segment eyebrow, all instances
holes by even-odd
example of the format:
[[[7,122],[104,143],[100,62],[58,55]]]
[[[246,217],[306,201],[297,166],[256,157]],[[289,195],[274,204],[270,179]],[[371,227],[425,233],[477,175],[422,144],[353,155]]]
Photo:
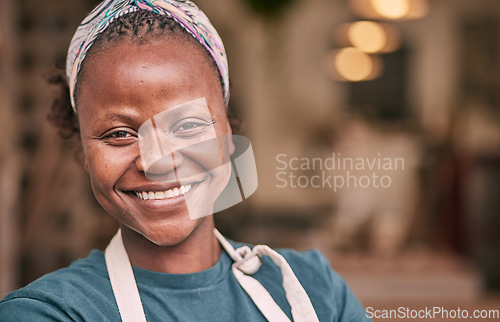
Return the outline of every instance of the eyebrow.
[[[207,111],[210,116],[210,114],[207,108],[202,106],[187,104],[182,104],[182,105],[174,107],[164,111],[167,114],[177,117],[190,112],[195,111],[195,112],[199,111],[203,112]]]
[[[122,114],[118,113],[114,113],[110,112],[112,113],[108,113],[98,119],[97,119],[95,123],[97,123],[104,120],[121,121],[128,123],[134,123],[136,122],[136,118],[130,115]]]
[[[193,112],[202,112],[204,116],[212,118],[212,113],[209,109],[207,104],[194,104],[191,102],[199,100],[195,100],[180,104],[176,106],[167,109],[155,115],[154,118],[156,119],[159,117],[164,118],[166,117],[175,119],[180,117],[185,114]]]

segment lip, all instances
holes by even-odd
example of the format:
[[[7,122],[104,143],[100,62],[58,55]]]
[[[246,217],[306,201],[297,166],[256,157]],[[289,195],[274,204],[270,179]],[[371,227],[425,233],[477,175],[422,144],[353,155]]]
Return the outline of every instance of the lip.
[[[193,181],[189,183],[185,183],[182,185],[191,185],[191,189],[187,192],[173,197],[162,199],[142,199],[137,196],[135,192],[150,191],[165,191],[171,189],[180,187],[181,185],[178,181],[174,182],[159,184],[154,184],[142,185],[136,188],[128,190],[122,190],[122,194],[123,193],[135,203],[139,205],[143,208],[150,210],[159,211],[166,211],[180,207],[186,204],[185,201],[185,196],[193,193],[199,186],[199,185],[207,180],[207,178],[202,179],[196,179],[199,181]]]
[[[177,187],[177,188],[181,186],[181,185],[180,181],[169,181],[171,182],[155,183],[149,183],[144,185],[136,186],[133,188],[127,189],[123,189],[123,191],[130,192],[154,191],[166,191]],[[190,183],[189,182],[185,182],[182,184],[186,185]]]
[[[171,189],[178,188],[182,185],[186,185],[190,184],[193,185],[198,184],[208,179],[206,175],[200,176],[199,174],[195,176],[187,177],[179,179],[166,181],[158,182],[151,181],[143,184],[126,187],[121,187],[117,189],[127,193],[131,192],[155,191],[166,191]]]
[[[125,192],[125,195],[129,198],[135,203],[140,205],[141,207],[146,208],[152,210],[165,210],[177,208],[185,204],[185,195],[180,195],[166,199],[152,199],[144,200],[146,199],[141,199],[133,192]],[[192,187],[189,193],[196,187]]]

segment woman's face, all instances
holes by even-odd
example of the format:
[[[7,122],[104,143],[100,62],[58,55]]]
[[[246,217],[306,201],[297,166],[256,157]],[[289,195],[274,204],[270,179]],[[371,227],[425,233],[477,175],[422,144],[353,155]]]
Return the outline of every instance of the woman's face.
[[[206,57],[196,45],[181,39],[169,39],[140,44],[120,42],[88,56],[79,86],[77,105],[82,140],[85,156],[85,167],[89,174],[94,194],[101,205],[120,222],[122,229],[129,229],[138,233],[157,245],[163,246],[174,245],[184,240],[198,227],[209,221],[207,212],[228,181],[230,167],[220,165],[227,163],[227,154],[233,153],[230,141],[231,130],[226,114],[218,76]]]

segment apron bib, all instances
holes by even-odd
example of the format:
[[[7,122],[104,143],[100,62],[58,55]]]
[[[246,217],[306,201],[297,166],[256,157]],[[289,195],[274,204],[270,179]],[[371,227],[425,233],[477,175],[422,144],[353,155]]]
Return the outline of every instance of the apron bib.
[[[214,228],[214,233],[224,249],[233,260],[232,271],[240,285],[244,289],[267,320],[273,322],[290,322],[289,319],[258,280],[254,279],[251,275],[258,271],[261,265],[260,257],[267,254],[281,270],[286,297],[290,305],[293,319],[297,322],[309,321],[314,322],[319,321],[310,299],[287,262],[279,253],[264,245],[258,245],[251,249],[247,246],[243,246],[236,249]],[[131,265],[122,240],[121,229],[113,238],[105,250],[105,260],[113,292],[117,303],[121,318],[123,322],[146,322],[144,311]]]

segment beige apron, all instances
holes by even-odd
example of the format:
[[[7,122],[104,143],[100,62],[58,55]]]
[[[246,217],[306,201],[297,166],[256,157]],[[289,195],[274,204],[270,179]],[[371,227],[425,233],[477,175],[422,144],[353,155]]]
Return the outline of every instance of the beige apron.
[[[267,254],[281,270],[284,290],[291,309],[293,320],[297,322],[314,321],[319,321],[308,296],[287,262],[279,253],[264,245],[258,245],[250,249],[247,245],[236,249],[216,230],[214,230],[215,235],[227,253],[233,260],[232,271],[240,285],[247,293],[268,321],[291,321],[276,303],[268,292],[257,280],[250,276],[259,270],[261,263],[260,257]],[[120,313],[123,322],[145,322],[146,320],[132,268],[121,237],[121,230],[119,230],[105,250],[105,259],[111,284]]]

